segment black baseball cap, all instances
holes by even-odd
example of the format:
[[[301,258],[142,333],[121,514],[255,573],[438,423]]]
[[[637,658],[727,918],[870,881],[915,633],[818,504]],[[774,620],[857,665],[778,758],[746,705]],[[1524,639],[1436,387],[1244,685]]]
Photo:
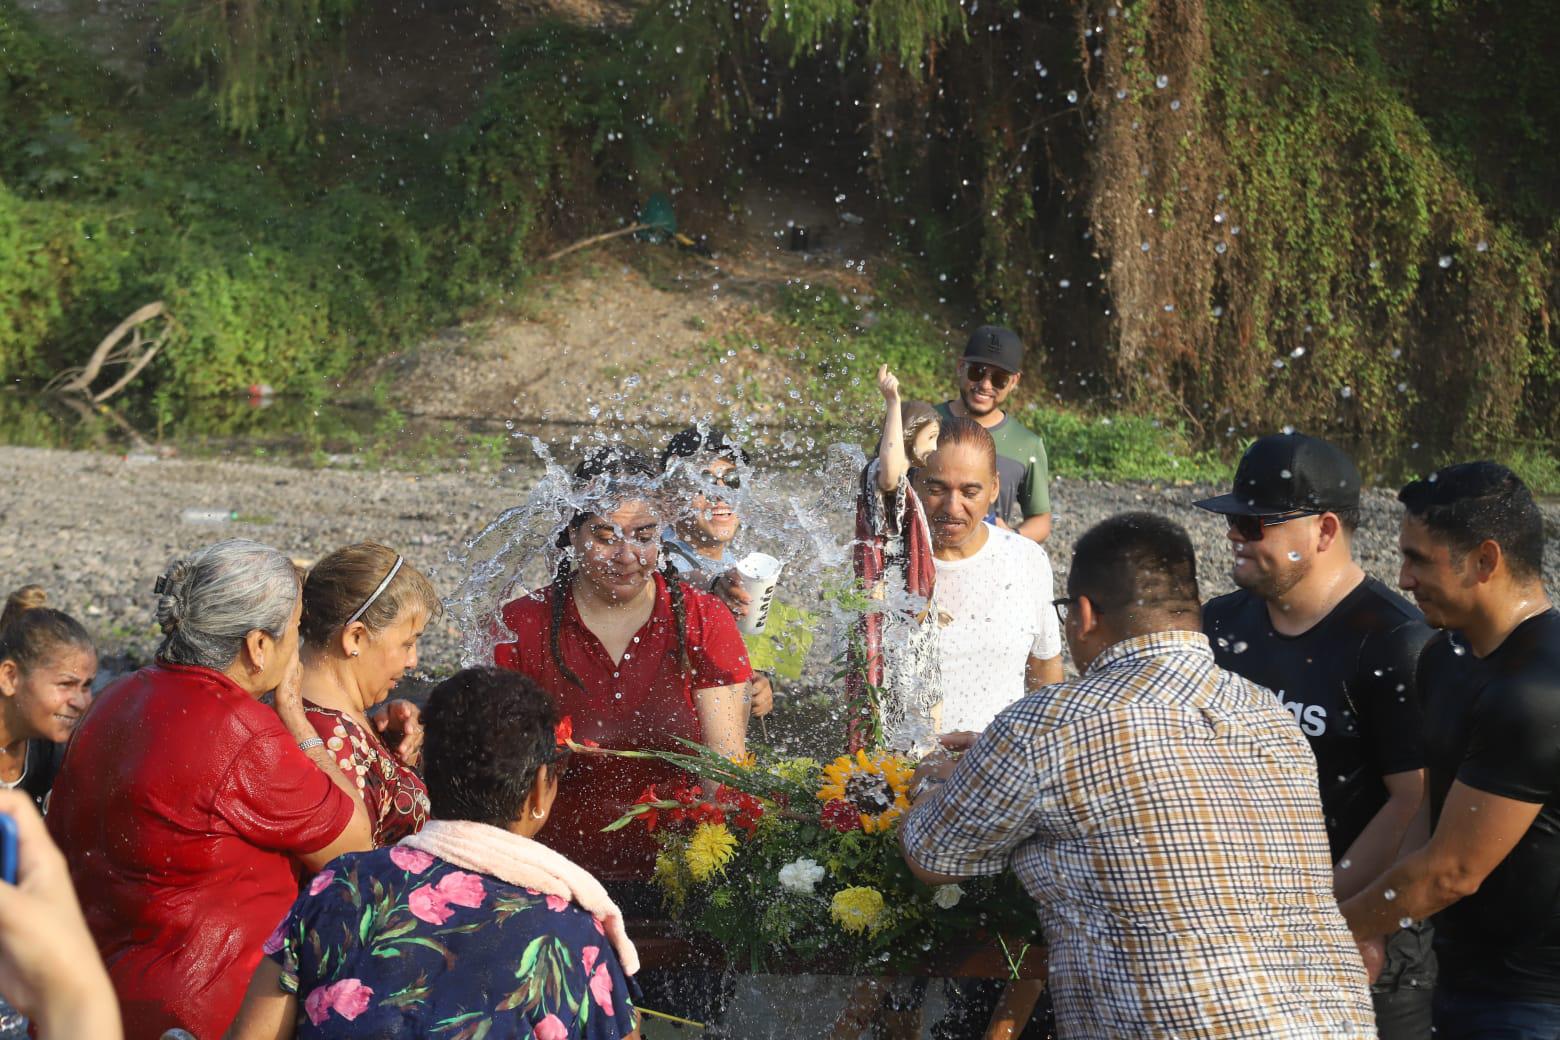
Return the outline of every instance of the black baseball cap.
[[[661,454],[661,462],[663,469],[673,457],[693,457],[703,454],[712,454],[726,457],[735,463],[750,464],[749,454],[722,431],[714,428],[703,429],[691,427],[673,436]]]
[[[1198,507],[1219,514],[1270,516],[1304,510],[1324,512],[1359,508],[1361,480],[1357,466],[1347,454],[1327,441],[1301,434],[1276,434],[1257,439],[1245,451],[1236,470],[1232,492],[1195,503]]]
[[[973,333],[966,344],[961,360],[990,365],[1011,373],[1019,373],[1022,369],[1025,351],[1024,345],[1016,333],[1009,329],[997,326],[982,326]]]

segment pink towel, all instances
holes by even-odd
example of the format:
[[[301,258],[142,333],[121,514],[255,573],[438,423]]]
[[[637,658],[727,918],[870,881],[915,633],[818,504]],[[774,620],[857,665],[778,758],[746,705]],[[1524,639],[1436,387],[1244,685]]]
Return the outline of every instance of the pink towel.
[[[626,975],[633,976],[640,968],[636,949],[627,934],[622,913],[596,878],[571,860],[533,840],[490,825],[466,821],[429,820],[419,832],[403,838],[398,844],[422,851],[466,869],[493,876],[513,885],[531,889],[547,895],[568,899],[598,919],[619,958]]]

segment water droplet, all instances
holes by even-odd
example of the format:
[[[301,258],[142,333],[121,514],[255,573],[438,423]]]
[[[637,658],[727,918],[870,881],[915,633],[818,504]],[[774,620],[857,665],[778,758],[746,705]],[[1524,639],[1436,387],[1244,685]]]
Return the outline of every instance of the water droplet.
[[[1212,308],[1211,313],[1214,318],[1222,317],[1225,309],[1221,306],[1216,306]]]
[[[1070,287],[1071,283],[1069,279],[1061,279],[1058,284],[1060,288],[1065,289]]]
[[[1302,346],[1296,346],[1290,353],[1291,358],[1297,359],[1303,356],[1306,352],[1306,348]]]
[[[1412,927],[1414,923],[1413,919],[1406,916],[1401,918],[1398,923],[1400,928],[1406,929]]]
[[[1168,75],[1164,74],[1161,74],[1156,77],[1155,84],[1156,88],[1161,89],[1168,87],[1170,81]]]
[[[1116,91],[1116,98],[1119,100],[1125,100],[1129,94],[1125,88],[1121,88]]]
[[[1438,261],[1438,266],[1443,269],[1449,268],[1453,262],[1453,258],[1449,255],[1442,255]]]
[[[1225,242],[1220,242],[1215,245],[1215,252],[1221,255],[1225,253],[1227,249]]]
[[[1482,239],[1477,242],[1475,247],[1477,252],[1483,253],[1489,251],[1489,243],[1485,240]]]
[[[1149,252],[1151,247],[1149,242],[1145,240],[1140,243],[1140,250],[1145,253]]]
[[[1245,641],[1236,641],[1231,648],[1232,652],[1236,654],[1243,654],[1249,647]]]
[[[1353,394],[1352,388],[1348,386],[1343,386],[1339,391],[1341,398],[1348,399],[1352,398]]]
[[[1287,480],[1293,477],[1292,471],[1286,468],[1281,470],[1280,473],[1281,479]]]
[[[1171,101],[1169,108],[1170,107],[1172,111],[1179,110],[1181,106],[1181,102],[1178,98]]]
[[[1287,555],[1288,559],[1294,562],[1299,562],[1302,558],[1301,553],[1292,549]]]
[[[1069,104],[1073,104],[1077,102],[1078,98],[1078,93],[1074,90],[1069,90],[1066,95],[1066,98]]]
[[[1352,861],[1346,857],[1338,862],[1339,869],[1346,870],[1350,869],[1352,866]]]
[[[1383,891],[1383,898],[1388,901],[1392,901],[1396,899],[1397,895],[1396,890],[1388,888]]]

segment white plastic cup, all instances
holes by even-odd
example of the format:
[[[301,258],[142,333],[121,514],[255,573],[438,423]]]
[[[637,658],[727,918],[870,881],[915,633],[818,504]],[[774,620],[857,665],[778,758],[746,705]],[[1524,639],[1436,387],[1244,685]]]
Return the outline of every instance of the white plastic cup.
[[[761,552],[754,552],[738,563],[736,568],[742,579],[744,589],[750,597],[746,615],[738,619],[739,631],[745,634],[761,634],[765,629],[770,608],[783,564],[777,558]]]

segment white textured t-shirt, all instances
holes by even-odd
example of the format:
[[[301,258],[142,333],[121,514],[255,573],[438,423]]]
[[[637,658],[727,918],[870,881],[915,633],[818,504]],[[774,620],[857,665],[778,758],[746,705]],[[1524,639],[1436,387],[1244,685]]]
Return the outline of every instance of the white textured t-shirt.
[[[1053,606],[1053,574],[1046,549],[1022,536],[987,524],[988,542],[972,557],[958,561],[936,560],[935,606],[949,619],[939,632],[939,651],[943,696],[941,728],[944,732],[985,729],[999,712],[1025,695],[1025,670],[1029,656],[1045,659],[1059,655],[1062,649],[1060,629]]]

